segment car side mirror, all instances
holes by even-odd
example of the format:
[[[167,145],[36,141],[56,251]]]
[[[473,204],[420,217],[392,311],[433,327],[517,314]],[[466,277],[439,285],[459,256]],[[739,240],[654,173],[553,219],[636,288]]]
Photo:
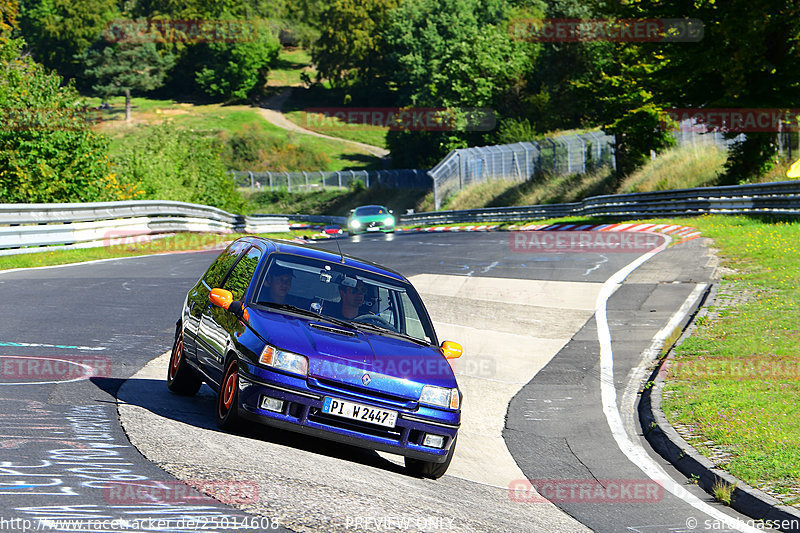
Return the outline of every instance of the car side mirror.
[[[211,291],[208,299],[215,305],[229,311],[235,316],[245,322],[249,320],[249,314],[241,301],[233,301],[233,297],[230,291],[223,289],[216,288]]]
[[[463,353],[463,347],[458,343],[451,341],[443,341],[441,345],[441,351],[446,359],[455,359],[461,357]]]
[[[213,304],[226,310],[227,310],[233,301],[233,297],[231,292],[227,290],[218,288],[213,288],[209,295],[209,299]]]

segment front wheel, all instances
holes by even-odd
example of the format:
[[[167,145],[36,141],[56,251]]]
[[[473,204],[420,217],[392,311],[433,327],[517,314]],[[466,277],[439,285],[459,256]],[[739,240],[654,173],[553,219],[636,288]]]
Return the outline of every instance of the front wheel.
[[[185,357],[183,338],[183,333],[180,329],[176,334],[168,369],[167,374],[167,385],[170,391],[180,395],[189,396],[196,394],[202,385],[202,381],[188,364]]]
[[[231,358],[227,363],[218,396],[216,421],[219,428],[229,430],[234,428],[239,424],[238,405],[238,373],[239,367],[238,362],[235,358]]]
[[[405,465],[408,472],[413,476],[435,479],[442,477],[448,469],[452,459],[456,445],[457,437],[450,447],[445,462],[438,463],[405,457]]]

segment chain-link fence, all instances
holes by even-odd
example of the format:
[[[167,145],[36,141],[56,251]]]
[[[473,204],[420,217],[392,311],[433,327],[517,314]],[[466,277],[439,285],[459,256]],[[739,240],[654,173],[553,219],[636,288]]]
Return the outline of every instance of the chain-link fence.
[[[746,139],[745,132],[735,136],[727,136],[719,131],[707,132],[699,125],[690,121],[684,121],[680,123],[680,129],[673,132],[678,146],[706,144],[713,144],[723,149],[728,150],[735,144]],[[795,131],[782,131],[777,134],[778,153],[792,161],[800,156],[800,135]],[[652,158],[657,157],[654,153]]]
[[[498,179],[517,181],[525,181],[544,174],[563,175],[585,173],[606,166],[615,168],[614,147],[614,137],[599,131],[549,138],[544,140],[496,146],[480,147],[452,150],[448,156],[429,172],[433,180],[435,208],[439,209],[443,200],[468,185]]]
[[[353,183],[360,180],[366,188],[375,187],[381,187],[397,189],[431,189],[432,181],[426,170],[411,170],[399,169],[397,170],[359,171],[355,170],[335,171],[282,172],[268,171],[263,172],[237,171],[232,172],[238,187],[245,187],[255,191],[263,189],[273,190],[278,189],[290,191],[309,191],[330,188],[348,188]]]

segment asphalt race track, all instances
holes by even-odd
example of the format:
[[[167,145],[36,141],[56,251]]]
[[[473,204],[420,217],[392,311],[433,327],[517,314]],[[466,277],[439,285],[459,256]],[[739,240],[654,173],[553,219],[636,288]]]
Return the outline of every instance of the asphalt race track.
[[[682,243],[652,256],[617,285],[612,278],[641,255],[628,253],[520,253],[511,251],[506,233],[374,235],[338,240],[343,252],[386,264],[410,278],[427,304],[440,338],[461,341],[466,352],[455,368],[465,396],[459,446],[448,474],[437,482],[406,476],[399,458],[261,427],[238,434],[222,433],[214,427],[212,392],[205,386],[195,399],[178,398],[165,390],[165,354],[170,348],[182,300],[217,252],[171,254],[0,274],[2,325],[0,332],[0,531],[22,531],[40,521],[58,531],[471,531],[627,531],[649,533],[693,531],[747,531],[743,517],[719,506],[650,451],[632,414],[644,353],[681,307],[697,299],[714,272],[702,239]],[[335,241],[320,245],[336,251]],[[56,520],[77,520],[71,527]]]

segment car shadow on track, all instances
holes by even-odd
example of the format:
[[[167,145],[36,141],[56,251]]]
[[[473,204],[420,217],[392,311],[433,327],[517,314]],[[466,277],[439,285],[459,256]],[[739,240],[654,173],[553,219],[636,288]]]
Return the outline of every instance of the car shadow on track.
[[[193,397],[180,396],[168,391],[165,380],[155,379],[131,378],[119,389],[117,397],[119,403],[137,406],[160,417],[191,425],[215,433],[229,433],[218,428],[215,421],[216,395],[207,385],[203,385],[199,392]],[[281,447],[299,449],[308,452],[401,473],[405,472],[404,467],[386,459],[374,451],[275,428],[245,422],[242,428],[233,433],[242,437],[261,440]],[[148,431],[146,427],[130,428],[126,426],[126,431]]]

